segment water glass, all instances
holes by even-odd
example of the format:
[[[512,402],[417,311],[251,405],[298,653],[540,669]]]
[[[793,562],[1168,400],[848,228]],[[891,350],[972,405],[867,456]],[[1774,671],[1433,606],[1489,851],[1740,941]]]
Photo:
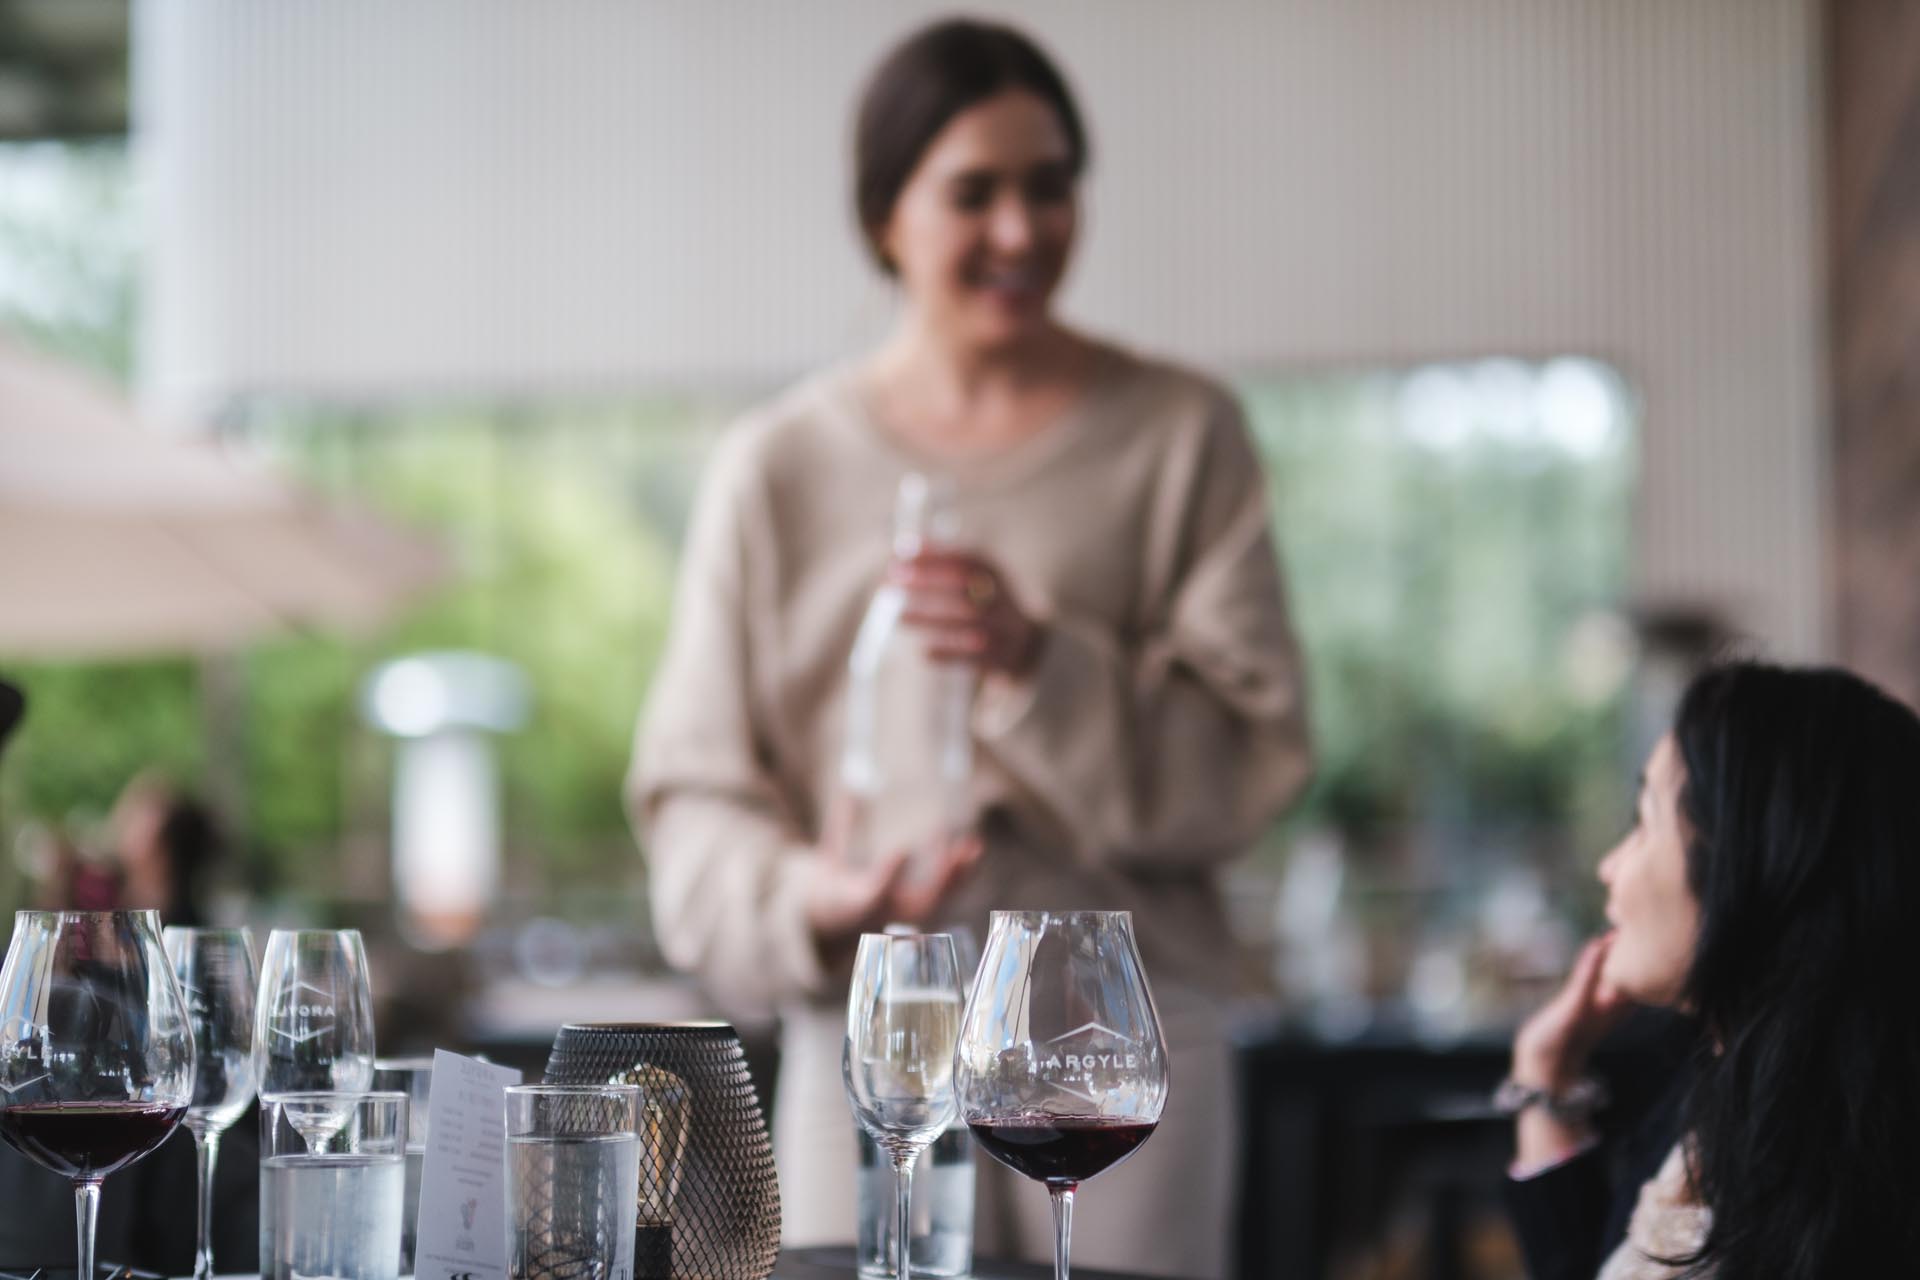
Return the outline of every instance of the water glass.
[[[513,1086],[506,1089],[508,1272],[512,1280],[632,1280],[640,1163],[640,1089],[630,1084],[548,1085]]]
[[[292,1093],[263,1097],[260,1179],[260,1280],[328,1277],[332,1280],[398,1280],[409,1102],[402,1092],[377,1093]],[[328,1116],[328,1123],[316,1130],[315,1115]]]
[[[910,1243],[912,1276],[944,1280],[971,1275],[976,1187],[976,1160],[971,1134],[963,1121],[955,1121],[920,1154],[914,1167]],[[897,1203],[892,1158],[870,1134],[856,1124],[858,1155],[857,1208],[857,1270],[862,1280],[891,1280],[897,1267]]]
[[[374,1065],[373,1088],[377,1091],[395,1091],[407,1094],[409,1098],[400,1268],[401,1276],[414,1275],[417,1240],[419,1197],[427,1140],[433,1059],[429,1057],[379,1058]]]

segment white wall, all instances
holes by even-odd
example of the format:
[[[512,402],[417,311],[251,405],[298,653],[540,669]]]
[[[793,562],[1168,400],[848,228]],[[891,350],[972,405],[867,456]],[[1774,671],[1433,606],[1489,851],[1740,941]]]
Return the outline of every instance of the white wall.
[[[1818,69],[1814,0],[1033,0],[1016,12],[1068,65],[1096,132],[1089,237],[1070,292],[1070,310],[1104,331],[1230,370],[1497,353],[1589,352],[1615,362],[1642,394],[1645,427],[1638,590],[1721,601],[1787,656],[1824,650]],[[854,88],[880,49],[939,6],[899,0],[739,0],[700,4],[629,0],[144,0],[135,27],[140,154],[156,229],[146,316],[144,384],[160,405],[200,409],[253,389],[369,396],[767,384],[849,351],[884,324],[888,295],[865,268],[849,228],[845,147]]]

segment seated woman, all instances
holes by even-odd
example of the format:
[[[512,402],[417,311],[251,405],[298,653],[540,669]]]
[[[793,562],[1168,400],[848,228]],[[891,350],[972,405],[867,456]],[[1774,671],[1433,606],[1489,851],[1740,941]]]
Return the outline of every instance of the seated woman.
[[[1564,988],[1517,1033],[1507,1095],[1520,1109],[1508,1203],[1534,1280],[1695,1276],[1800,1278],[1911,1274],[1920,1261],[1920,992],[1913,955],[1920,914],[1920,717],[1850,673],[1737,663],[1711,670],[1694,681],[1645,768],[1634,827],[1600,865],[1612,931],[1586,946]],[[1587,1120],[1592,1094],[1582,1076],[1594,1044],[1634,1005],[1666,1006],[1687,1015],[1695,1037],[1692,1058],[1667,1107],[1655,1108],[1637,1130],[1601,1139]]]

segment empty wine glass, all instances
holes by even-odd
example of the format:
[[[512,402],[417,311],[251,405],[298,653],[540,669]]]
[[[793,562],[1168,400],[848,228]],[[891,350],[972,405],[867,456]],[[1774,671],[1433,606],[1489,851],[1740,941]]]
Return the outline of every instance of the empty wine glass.
[[[254,1014],[257,980],[251,933],[246,928],[222,929],[167,927],[162,941],[185,998],[195,1046],[195,1088],[184,1122],[195,1140],[198,1200],[194,1280],[205,1280],[213,1274],[210,1228],[213,1178],[221,1135],[239,1118],[255,1095]]]
[[[95,1223],[102,1179],[161,1145],[183,1117],[194,1092],[194,1046],[184,998],[162,947],[157,913],[142,911],[19,912],[0,978],[0,1137],[39,1164],[70,1180],[75,1190],[79,1277],[93,1277]]]
[[[1154,1131],[1164,1108],[1169,1080],[1162,1034],[1127,912],[996,912],[965,1013],[956,1054],[954,1084],[961,1113],[982,1147],[1003,1165],[1046,1185],[1052,1197],[1056,1227],[1055,1280],[1068,1278],[1072,1205],[1077,1186],[1132,1154]]]
[[[955,1043],[961,1019],[961,995],[953,940],[946,934],[864,934],[859,941],[848,1005],[848,1029],[843,1051],[843,1073],[854,1116],[892,1158],[897,1192],[896,1226],[897,1280],[910,1280],[912,1172],[916,1158],[954,1119],[956,1103],[952,1079]]]
[[[320,1151],[345,1122],[349,1113],[335,1100],[340,1095],[366,1092],[372,1081],[375,1052],[371,994],[363,945],[358,930],[274,930],[270,935],[262,965],[260,992],[255,1015],[255,1050],[259,1063],[259,1094],[281,1101],[286,1118],[316,1152]]]

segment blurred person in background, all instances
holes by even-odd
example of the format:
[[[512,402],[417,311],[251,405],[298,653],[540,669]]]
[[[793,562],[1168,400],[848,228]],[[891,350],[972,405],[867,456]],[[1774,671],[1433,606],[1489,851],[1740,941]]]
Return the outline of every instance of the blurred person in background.
[[[1234,396],[1201,374],[1119,348],[1063,325],[1052,309],[1077,236],[1088,137],[1064,79],[1040,49],[1009,27],[948,20],[914,33],[882,62],[867,86],[856,120],[855,208],[872,259],[900,288],[899,320],[879,350],[811,377],[735,425],[709,468],[692,521],[668,644],[638,736],[629,807],[650,864],[651,909],[666,955],[731,1007],[777,1007],[784,1035],[774,1123],[787,1243],[846,1241],[855,1233],[855,1136],[839,1069],[850,957],[859,934],[891,922],[985,930],[989,909],[1131,909],[1171,1051],[1174,1088],[1156,1137],[1077,1206],[1076,1261],[1206,1277],[1225,1271],[1238,1149],[1235,1081],[1223,1017],[1237,966],[1215,874],[1265,833],[1310,775],[1301,667],[1284,603],[1263,474]],[[905,586],[929,655],[974,669],[972,827],[916,869],[902,850],[862,863],[845,848],[838,770],[849,652],[873,587],[888,573]],[[977,1225],[982,1253],[1051,1256],[1049,1197],[982,1160]],[[949,476],[966,547],[939,546],[889,565],[886,532],[899,479],[910,470]]]
[[[208,903],[212,883],[224,856],[225,842],[209,809],[197,799],[151,772],[136,775],[121,791],[108,818],[86,840],[77,840],[60,825],[30,828],[21,838],[31,842],[32,906],[39,910],[112,910],[126,907],[159,911],[163,925],[202,926],[209,924]]]
[[[109,837],[120,874],[119,905],[160,911],[163,924],[196,927],[209,925],[208,900],[212,879],[224,857],[225,842],[210,810],[201,801],[152,772],[139,774],[120,793],[109,819]]]
[[[29,868],[32,879],[31,908],[37,910],[111,910],[118,906],[121,888],[117,870],[102,853],[91,851],[75,840],[63,826],[34,824],[21,833],[27,852],[23,865]]]
[[[1711,669],[1688,686],[1671,731],[1657,743],[1646,766],[1633,828],[1600,865],[1612,930],[1585,948],[1564,988],[1516,1034],[1508,1103],[1518,1107],[1516,1159],[1506,1193],[1533,1280],[1642,1280],[1689,1275],[1790,1280],[1910,1273],[1920,1252],[1920,994],[1913,982],[1912,922],[1920,915],[1920,717],[1848,672],[1739,664]],[[1596,1043],[1635,1005],[1677,1009],[1692,1023],[1693,1055],[1664,1098],[1632,1127],[1601,1137],[1588,1116],[1594,1091],[1584,1072]]]

